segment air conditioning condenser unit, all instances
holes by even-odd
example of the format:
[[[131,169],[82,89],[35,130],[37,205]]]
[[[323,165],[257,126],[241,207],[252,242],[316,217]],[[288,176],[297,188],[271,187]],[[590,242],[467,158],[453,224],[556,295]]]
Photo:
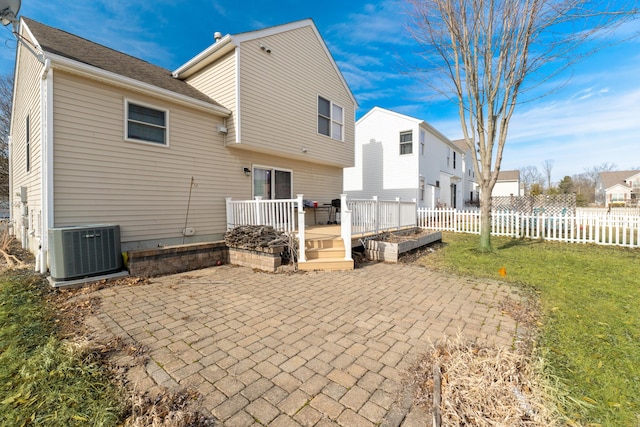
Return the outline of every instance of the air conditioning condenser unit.
[[[51,278],[55,281],[65,281],[101,275],[121,271],[123,267],[120,238],[120,230],[119,225],[103,224],[53,228],[49,229],[49,249],[50,271]]]

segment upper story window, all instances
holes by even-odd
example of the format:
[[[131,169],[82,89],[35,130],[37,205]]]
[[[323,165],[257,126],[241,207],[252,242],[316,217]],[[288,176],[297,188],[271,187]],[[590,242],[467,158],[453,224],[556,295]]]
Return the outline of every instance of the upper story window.
[[[328,136],[336,140],[343,141],[343,136],[344,114],[343,108],[320,96],[318,96],[318,133],[324,135]]]
[[[456,169],[456,154],[457,154],[454,150],[453,155],[453,169]]]
[[[400,155],[411,154],[412,154],[413,140],[412,135],[412,131],[403,131],[405,132],[400,132]]]
[[[126,139],[163,145],[168,145],[167,134],[168,111],[126,101]]]

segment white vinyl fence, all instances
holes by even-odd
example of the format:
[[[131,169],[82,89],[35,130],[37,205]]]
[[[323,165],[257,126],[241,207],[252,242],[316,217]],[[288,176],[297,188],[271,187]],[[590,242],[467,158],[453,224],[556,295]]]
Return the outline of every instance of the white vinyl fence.
[[[613,207],[610,209],[602,207],[580,207],[576,209],[576,214],[581,215],[585,214],[606,216],[617,215],[623,215],[640,216],[640,207]]]
[[[603,214],[599,212],[580,212],[570,215],[544,215],[546,214],[529,215],[506,211],[493,211],[491,221],[491,234],[497,236],[522,237],[576,243],[590,243],[604,245],[615,245],[631,247],[640,247],[640,215],[616,214]],[[454,209],[434,209],[418,208],[418,227],[446,231],[462,232],[480,234],[480,211],[461,211]]]

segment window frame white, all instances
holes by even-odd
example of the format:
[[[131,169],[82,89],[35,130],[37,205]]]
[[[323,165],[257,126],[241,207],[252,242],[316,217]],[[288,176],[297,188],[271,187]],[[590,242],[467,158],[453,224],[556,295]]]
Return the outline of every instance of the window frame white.
[[[328,98],[317,93],[317,100],[316,105],[317,109],[316,124],[316,130],[318,135],[325,136],[337,141],[344,141],[344,124],[345,108],[334,102]],[[320,113],[320,101],[321,99],[329,103],[329,116]],[[328,120],[329,128],[329,134],[322,133],[320,130],[320,118]],[[339,119],[334,116],[334,108],[340,108],[341,116]],[[339,138],[334,133],[334,126],[339,126]]]
[[[169,147],[169,134],[170,113],[169,109],[155,105],[127,98],[124,98],[124,139],[125,141],[158,147]],[[164,130],[164,142],[159,142],[129,137],[129,126],[130,120],[135,123],[139,123],[151,127],[160,128]],[[152,123],[147,123],[135,120],[129,118],[129,105],[134,105],[164,113],[164,126],[160,126]]]
[[[294,174],[292,169],[277,167],[267,165],[253,164],[251,170],[251,176],[252,198],[256,198],[256,188],[255,183],[256,169],[267,170],[271,172],[270,185],[272,197],[268,199],[263,196],[263,200],[279,200],[292,199],[294,183]],[[282,199],[275,199],[276,187],[276,171],[284,172],[289,173],[290,177],[289,197]]]
[[[400,156],[411,155],[413,154],[413,130],[407,130],[403,131],[399,131],[399,154]],[[404,141],[402,141],[403,134],[404,135],[408,135],[412,136],[410,142]],[[411,149],[407,152],[403,152],[403,148],[407,146]]]

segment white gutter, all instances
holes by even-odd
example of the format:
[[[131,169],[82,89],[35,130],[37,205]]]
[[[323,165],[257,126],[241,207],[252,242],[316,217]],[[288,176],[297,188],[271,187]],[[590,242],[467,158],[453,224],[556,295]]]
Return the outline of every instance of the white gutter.
[[[175,78],[185,78],[213,62],[217,59],[217,55],[213,55],[222,50],[226,53],[232,50],[235,46],[233,43],[233,39],[231,35],[227,34],[222,38],[194,57],[186,63],[175,70],[171,75]],[[232,44],[227,49],[224,49],[228,44]]]
[[[227,108],[196,99],[165,89],[127,77],[92,66],[69,59],[65,57],[47,52],[45,58],[50,59],[53,68],[108,82],[115,85],[129,89],[142,92],[152,96],[161,98],[171,102],[175,102],[190,107],[199,109],[223,117],[227,117],[231,115],[231,111]]]

